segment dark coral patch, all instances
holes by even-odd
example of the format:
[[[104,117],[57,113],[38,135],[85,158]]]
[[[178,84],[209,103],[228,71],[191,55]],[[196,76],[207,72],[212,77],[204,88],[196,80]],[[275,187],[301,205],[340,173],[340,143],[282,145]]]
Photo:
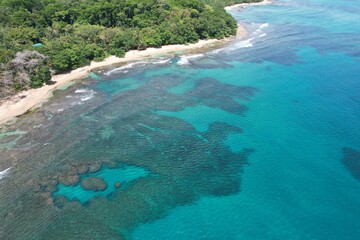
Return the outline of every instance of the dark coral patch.
[[[174,75],[155,76],[150,79],[140,75],[133,76],[142,84],[135,89],[111,94],[111,101],[105,93],[100,93],[91,101],[68,108],[72,101],[70,97],[58,102],[52,100],[40,111],[27,120],[27,124],[23,120],[22,124],[29,133],[21,139],[18,146],[25,146],[29,142],[36,142],[29,151],[16,151],[17,159],[25,159],[18,166],[30,174],[17,179],[14,184],[20,191],[14,192],[7,198],[16,199],[20,194],[28,200],[16,201],[17,206],[7,205],[4,213],[15,209],[29,216],[28,212],[34,210],[39,218],[6,220],[3,235],[17,240],[26,233],[31,232],[35,239],[63,239],[82,238],[91,232],[94,236],[90,239],[96,238],[99,233],[105,239],[120,239],[141,223],[152,222],[165,216],[175,207],[190,204],[204,196],[226,196],[239,193],[241,185],[241,173],[251,151],[246,149],[235,153],[223,142],[229,134],[243,132],[239,128],[214,119],[206,132],[199,132],[189,123],[181,119],[157,114],[156,111],[181,111],[187,108],[201,104],[235,114],[242,114],[246,109],[244,103],[256,92],[255,88],[234,86],[210,78],[194,80],[196,84],[193,89],[183,94],[173,94],[167,90],[188,80]],[[139,178],[129,183],[122,182],[108,184],[108,188],[117,187],[110,197],[95,197],[87,204],[82,205],[77,201],[70,201],[61,196],[50,197],[57,183],[72,185],[78,184],[86,174],[97,172],[104,167],[114,168],[125,165],[136,166],[147,169],[153,174],[149,177]],[[27,190],[33,176],[39,176],[35,182],[37,191],[32,193]],[[39,131],[30,131],[34,125],[41,126],[45,121],[46,125]],[[45,111],[53,113],[54,117],[48,122]],[[60,108],[67,109],[60,116],[56,111]],[[69,90],[64,92],[72,96],[73,92]]]
[[[256,89],[252,87],[242,86],[241,87],[222,83],[214,79],[209,78],[205,78],[198,81],[194,89],[191,90],[186,93],[187,94],[202,100],[203,104],[215,108],[219,108],[227,112],[231,113],[240,114],[244,112],[247,108],[245,105],[238,102],[237,99],[246,100],[250,100],[248,99],[256,93]]]
[[[82,188],[86,190],[99,191],[104,191],[107,187],[107,183],[100,177],[88,177],[90,178],[85,178],[81,183]]]
[[[350,148],[343,148],[343,152],[344,156],[342,160],[342,162],[352,175],[353,176],[358,180],[360,181],[360,152]]]

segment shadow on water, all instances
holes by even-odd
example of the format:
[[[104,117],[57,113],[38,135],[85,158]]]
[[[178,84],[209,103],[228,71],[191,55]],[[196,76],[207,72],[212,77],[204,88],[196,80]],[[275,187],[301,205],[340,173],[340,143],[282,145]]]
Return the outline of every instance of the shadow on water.
[[[360,180],[360,152],[350,148],[343,148],[343,152],[344,158],[343,156],[342,162],[354,178],[355,177],[359,182]]]

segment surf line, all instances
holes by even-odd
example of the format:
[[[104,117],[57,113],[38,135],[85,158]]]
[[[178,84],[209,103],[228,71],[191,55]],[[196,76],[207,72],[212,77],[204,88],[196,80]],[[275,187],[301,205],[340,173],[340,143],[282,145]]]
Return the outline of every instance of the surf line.
[[[0,180],[6,177],[9,173],[11,168],[8,168],[0,172]]]

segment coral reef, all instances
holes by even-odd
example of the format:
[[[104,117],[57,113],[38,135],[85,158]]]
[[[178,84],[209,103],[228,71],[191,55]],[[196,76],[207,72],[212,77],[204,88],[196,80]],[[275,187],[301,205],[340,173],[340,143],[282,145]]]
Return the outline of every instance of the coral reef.
[[[83,179],[81,182],[81,187],[87,190],[98,191],[104,191],[107,187],[107,183],[100,177],[90,177]]]

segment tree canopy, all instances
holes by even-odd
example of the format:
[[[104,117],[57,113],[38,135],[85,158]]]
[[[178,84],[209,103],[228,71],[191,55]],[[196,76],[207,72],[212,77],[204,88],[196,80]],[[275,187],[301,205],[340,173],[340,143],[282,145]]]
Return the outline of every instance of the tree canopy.
[[[247,1],[241,0],[87,0],[0,0],[0,84],[1,98],[15,91],[32,87],[38,87],[47,82],[52,68],[57,73],[65,72],[87,64],[93,60],[100,60],[110,55],[123,56],[126,51],[133,49],[144,49],[148,47],[158,47],[169,44],[195,43],[200,39],[216,38],[220,39],[235,34],[237,22],[222,8],[226,5]],[[36,71],[30,71],[15,69],[12,63],[19,55],[28,55],[38,62],[39,66]],[[16,79],[27,74],[26,81]],[[4,89],[13,89],[14,91],[1,91]],[[43,44],[36,47],[37,42]],[[43,56],[41,62],[38,56]],[[10,81],[8,76],[13,76]]]

